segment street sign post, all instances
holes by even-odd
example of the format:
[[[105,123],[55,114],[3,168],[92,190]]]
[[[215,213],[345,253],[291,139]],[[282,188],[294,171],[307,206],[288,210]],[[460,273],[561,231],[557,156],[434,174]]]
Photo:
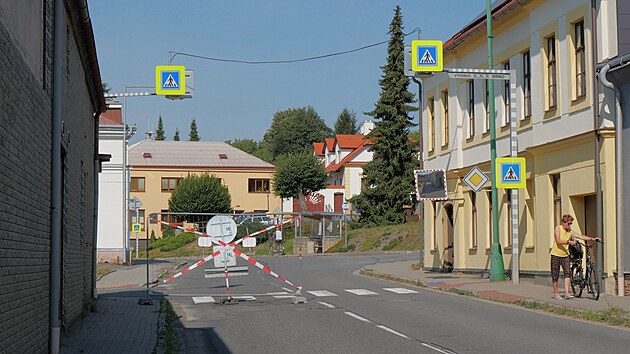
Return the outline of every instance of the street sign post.
[[[142,207],[143,204],[139,198],[135,197],[128,201],[129,209],[135,210],[134,211],[136,223],[132,223],[132,232],[135,232],[136,250],[136,260],[139,256],[139,242],[138,235],[142,230],[142,224],[137,222],[138,220],[139,214],[138,210]]]

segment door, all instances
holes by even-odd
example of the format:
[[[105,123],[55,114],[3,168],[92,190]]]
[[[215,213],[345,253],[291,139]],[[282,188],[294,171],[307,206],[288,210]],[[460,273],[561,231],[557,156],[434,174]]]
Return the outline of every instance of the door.
[[[454,265],[454,238],[453,215],[453,208],[452,204],[449,204],[444,207],[445,214],[444,225],[444,248],[443,261],[442,270],[446,272],[452,272]]]

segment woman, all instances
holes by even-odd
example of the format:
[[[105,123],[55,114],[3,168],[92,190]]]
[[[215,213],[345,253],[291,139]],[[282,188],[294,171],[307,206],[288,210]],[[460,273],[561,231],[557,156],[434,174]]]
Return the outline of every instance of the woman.
[[[562,299],[558,291],[558,282],[560,266],[562,266],[563,270],[565,286],[565,299],[569,299],[574,297],[569,293],[570,283],[570,265],[568,245],[576,245],[578,241],[574,240],[577,238],[583,240],[600,240],[600,237],[591,237],[577,233],[570,228],[574,219],[571,215],[567,214],[562,216],[561,225],[557,226],[554,231],[554,239],[555,241],[551,251],[551,268],[554,299]]]

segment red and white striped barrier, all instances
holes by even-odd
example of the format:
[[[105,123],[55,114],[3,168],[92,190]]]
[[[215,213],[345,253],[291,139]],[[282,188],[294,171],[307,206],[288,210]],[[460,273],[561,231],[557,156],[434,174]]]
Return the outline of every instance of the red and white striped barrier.
[[[234,247],[246,239],[286,224],[295,220],[301,220],[300,216],[295,217],[245,236],[238,240],[228,244],[219,239],[215,240],[222,246],[228,246],[234,252],[242,258],[272,276],[290,285],[299,291],[301,291],[301,286],[297,286],[285,278],[272,271],[272,270],[254,259],[244,254]],[[215,252],[163,281],[164,284],[187,273],[217,256],[222,252],[224,252],[228,249],[223,249]],[[190,229],[184,228],[174,223],[170,223],[150,217],[147,219],[163,224],[183,230],[187,232],[191,232],[206,237],[211,237],[210,235]],[[228,297],[230,294],[228,279],[228,274],[226,271],[226,282],[228,289]],[[301,256],[301,249],[300,251],[300,258]]]

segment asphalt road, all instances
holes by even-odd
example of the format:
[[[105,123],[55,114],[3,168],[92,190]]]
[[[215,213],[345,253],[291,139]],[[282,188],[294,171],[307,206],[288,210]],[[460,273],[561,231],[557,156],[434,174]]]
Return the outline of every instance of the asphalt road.
[[[630,334],[626,330],[560,317],[466,297],[372,279],[352,274],[363,266],[378,262],[396,261],[416,258],[417,254],[395,254],[391,255],[352,256],[344,255],[304,257],[302,261],[301,283],[304,288],[301,295],[307,299],[307,303],[292,304],[289,297],[294,290],[287,284],[251,265],[247,276],[229,277],[231,296],[251,295],[256,299],[232,304],[220,304],[227,292],[224,278],[203,279],[204,271],[199,269],[178,278],[159,290],[167,293],[179,317],[186,353],[340,353],[506,353],[543,353],[562,352],[589,353],[593,352],[626,353],[630,344]],[[273,257],[259,260],[272,270],[296,285],[300,284],[300,263],[298,257]],[[194,303],[193,296],[199,301],[208,301],[211,296],[215,303]]]

